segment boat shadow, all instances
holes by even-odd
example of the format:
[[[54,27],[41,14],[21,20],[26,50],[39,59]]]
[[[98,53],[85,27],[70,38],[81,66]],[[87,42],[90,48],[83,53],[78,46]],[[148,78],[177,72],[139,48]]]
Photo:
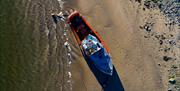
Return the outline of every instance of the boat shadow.
[[[113,72],[112,76],[106,74],[98,70],[92,62],[93,61],[91,61],[86,58],[85,58],[88,65],[91,70],[99,83],[101,86],[103,90],[104,91],[125,91],[119,76],[118,75],[118,74],[114,66],[113,67]]]

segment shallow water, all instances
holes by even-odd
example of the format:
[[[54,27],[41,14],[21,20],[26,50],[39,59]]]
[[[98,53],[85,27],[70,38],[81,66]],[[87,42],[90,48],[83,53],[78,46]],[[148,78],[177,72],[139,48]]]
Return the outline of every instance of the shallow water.
[[[1,0],[0,3],[0,62],[0,91],[59,91],[70,91],[69,83],[67,81],[69,80],[67,72],[68,72],[67,61],[68,60],[67,55],[67,50],[64,46],[64,41],[61,37],[64,33],[58,30],[64,30],[59,26],[54,27],[54,23],[51,17],[51,13],[56,11],[56,13],[60,12],[61,8],[57,0],[17,0],[13,1],[5,0]]]

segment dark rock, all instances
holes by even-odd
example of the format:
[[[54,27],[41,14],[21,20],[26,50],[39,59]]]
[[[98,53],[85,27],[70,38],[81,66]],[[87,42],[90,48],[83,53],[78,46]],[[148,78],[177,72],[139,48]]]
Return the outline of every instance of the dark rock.
[[[170,78],[169,81],[169,83],[174,84],[176,83],[176,80],[174,78]]]
[[[136,2],[141,3],[141,0],[135,0]]]
[[[143,27],[141,26],[138,27],[141,29],[143,29]]]
[[[168,61],[172,59],[172,57],[164,56],[163,55],[163,60],[166,61]]]
[[[162,8],[162,4],[159,4],[158,7],[159,8],[161,9]]]
[[[172,45],[176,45],[176,42],[173,40],[169,40],[169,44]]]
[[[158,64],[158,66],[161,66],[161,64]]]
[[[146,22],[144,26],[143,27],[144,30],[148,32],[151,32],[152,30],[152,28],[154,24],[153,22]]]
[[[150,9],[151,5],[151,1],[145,1],[144,4],[145,7],[146,5],[146,8]]]
[[[166,52],[170,51],[170,48],[166,48],[165,47],[164,52]]]
[[[170,89],[168,89],[168,91],[173,91]]]
[[[163,43],[163,41],[161,40],[159,40],[160,45],[164,44]]]
[[[171,65],[173,66],[171,68],[175,69],[179,68],[175,65]]]
[[[160,39],[160,35],[155,35],[155,38]]]
[[[170,37],[173,37],[175,35],[170,34]]]
[[[161,39],[164,40],[167,38],[163,35],[160,35]]]
[[[149,25],[145,25],[144,28],[147,32],[151,32],[151,29]]]
[[[145,11],[145,8],[142,9]]]
[[[151,36],[154,36],[154,33],[152,33]]]
[[[148,36],[144,36],[144,38],[148,38]]]

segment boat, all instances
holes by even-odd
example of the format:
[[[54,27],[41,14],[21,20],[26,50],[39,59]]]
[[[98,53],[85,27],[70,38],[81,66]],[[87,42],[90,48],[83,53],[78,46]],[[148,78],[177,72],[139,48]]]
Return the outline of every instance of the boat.
[[[76,11],[74,11],[70,13],[67,18],[67,22],[70,26],[73,33],[82,53],[82,54],[86,61],[91,61],[96,68],[101,72],[108,75],[112,75],[113,73],[113,67],[112,60],[110,54],[109,49],[98,33],[98,32],[93,29],[90,25],[80,13]]]

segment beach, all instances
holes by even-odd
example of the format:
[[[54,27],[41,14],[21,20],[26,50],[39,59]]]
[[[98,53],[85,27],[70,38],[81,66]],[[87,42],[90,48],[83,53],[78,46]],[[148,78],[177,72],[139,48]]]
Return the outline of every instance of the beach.
[[[143,2],[147,0],[66,0],[31,0],[23,1],[19,0],[11,2],[10,1],[2,0],[0,7],[1,12],[0,17],[0,70],[3,74],[0,74],[0,90],[3,91],[102,91],[102,88],[91,71],[82,55],[80,50],[69,26],[65,22],[61,21],[55,24],[52,18],[51,14],[57,14],[70,8],[74,9],[81,13],[84,18],[88,21],[94,30],[98,32],[109,48],[113,64],[119,76],[125,91],[165,91],[169,89],[173,91],[179,91],[180,85],[180,71],[179,50],[180,46],[179,29],[178,23],[174,22],[178,20],[171,11],[172,17],[168,14],[170,9],[166,7],[178,5],[179,4],[168,2],[159,3],[151,2]],[[176,84],[171,84],[169,81],[170,77],[176,80]]]

